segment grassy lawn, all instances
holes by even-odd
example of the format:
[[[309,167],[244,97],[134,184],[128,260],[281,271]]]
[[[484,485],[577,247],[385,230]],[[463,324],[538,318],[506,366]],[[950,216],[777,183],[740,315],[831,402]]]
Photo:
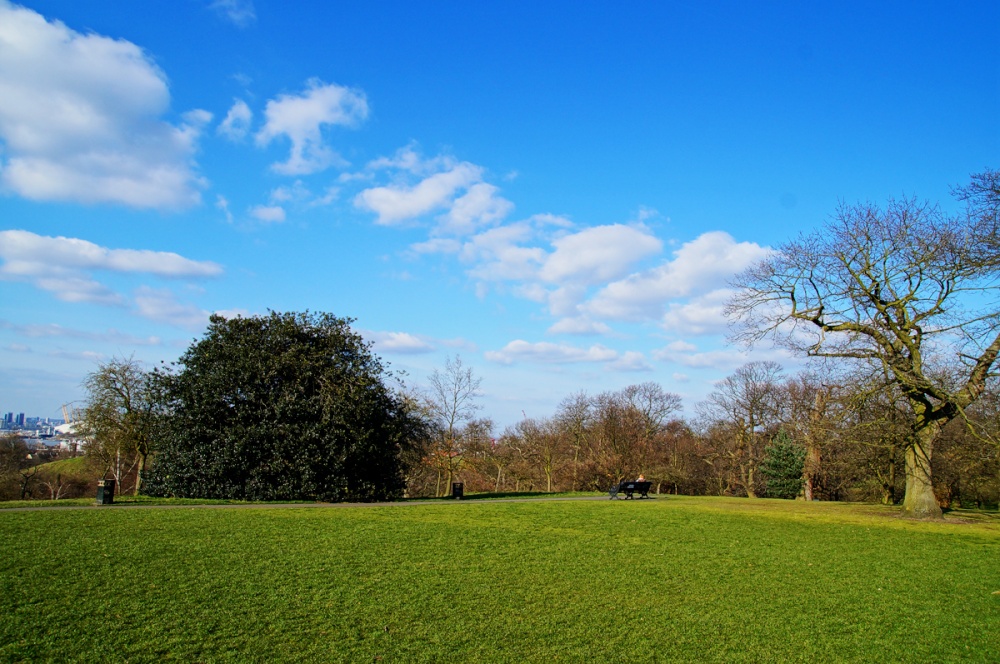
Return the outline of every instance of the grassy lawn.
[[[1000,520],[963,514],[952,523],[903,522],[891,509],[872,506],[710,498],[661,497],[650,501],[563,501],[426,503],[354,508],[172,509],[114,509],[0,512],[0,661],[289,661],[342,662],[879,661],[997,661],[1000,654]]]

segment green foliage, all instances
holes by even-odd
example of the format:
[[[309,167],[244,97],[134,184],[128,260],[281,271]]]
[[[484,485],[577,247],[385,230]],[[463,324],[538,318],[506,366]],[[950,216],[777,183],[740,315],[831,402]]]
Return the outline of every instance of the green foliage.
[[[247,500],[382,500],[400,497],[404,487],[401,454],[419,426],[399,398],[385,384],[386,370],[361,337],[350,329],[350,320],[325,314],[271,313],[267,316],[228,319],[213,315],[206,335],[190,347],[180,359],[177,373],[157,372],[167,406],[154,463],[145,491],[150,495]]]
[[[803,472],[806,450],[791,439],[782,429],[769,444],[765,447],[763,459],[760,466],[761,472],[765,477],[767,486],[766,492],[768,496],[777,498],[792,499],[796,498],[801,491],[804,483]]]
[[[335,509],[301,507],[152,509],[133,507],[0,513],[0,661],[365,662],[830,662],[912,662],[995,661],[1000,648],[1000,568],[1000,522],[932,523],[899,520],[897,509],[878,506],[714,498],[673,498],[631,502],[602,500],[426,504]]]

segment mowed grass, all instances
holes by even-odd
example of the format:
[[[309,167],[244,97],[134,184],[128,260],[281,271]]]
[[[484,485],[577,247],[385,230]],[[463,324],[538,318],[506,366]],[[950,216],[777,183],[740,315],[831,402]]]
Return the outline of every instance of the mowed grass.
[[[1000,653],[1000,523],[992,518],[943,524],[903,521],[891,509],[867,506],[710,498],[661,497],[646,501],[572,500],[555,501],[418,503],[351,508],[132,507],[28,512],[0,511],[0,661],[518,662],[815,661],[999,661]]]

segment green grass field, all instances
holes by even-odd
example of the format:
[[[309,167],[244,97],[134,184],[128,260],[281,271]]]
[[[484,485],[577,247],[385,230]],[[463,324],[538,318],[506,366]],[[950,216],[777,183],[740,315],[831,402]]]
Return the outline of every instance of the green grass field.
[[[952,523],[904,522],[893,509],[870,506],[713,498],[661,497],[647,501],[422,502],[353,508],[171,506],[168,510],[132,507],[0,513],[0,661],[520,662],[705,661],[999,661],[1000,651],[1000,520],[971,513]]]

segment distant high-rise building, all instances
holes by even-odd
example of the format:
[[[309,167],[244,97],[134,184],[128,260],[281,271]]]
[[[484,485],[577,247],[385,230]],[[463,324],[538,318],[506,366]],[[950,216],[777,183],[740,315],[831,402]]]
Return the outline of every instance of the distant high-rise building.
[[[3,415],[3,427],[8,428],[12,425],[13,419],[13,412],[9,412]]]
[[[24,427],[25,423],[25,414],[22,412],[17,415],[16,422],[16,426],[20,427]]]

